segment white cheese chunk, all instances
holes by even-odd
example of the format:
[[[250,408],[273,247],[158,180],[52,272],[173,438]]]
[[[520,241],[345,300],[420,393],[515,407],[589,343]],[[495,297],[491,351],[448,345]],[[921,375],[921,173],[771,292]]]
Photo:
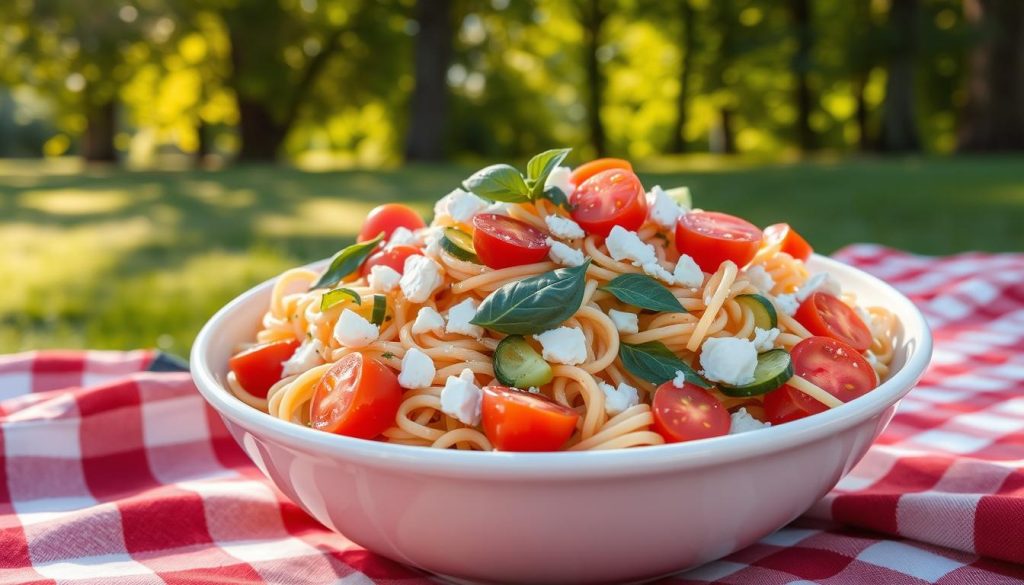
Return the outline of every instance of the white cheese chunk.
[[[771,328],[767,330],[755,326],[753,343],[757,352],[762,353],[773,349],[775,342],[780,334],[780,330],[777,328]]]
[[[436,216],[447,216],[457,222],[466,223],[489,206],[489,202],[472,193],[457,188],[439,200],[435,205],[434,211]]]
[[[445,327],[445,322],[443,316],[432,307],[427,306],[420,308],[411,329],[413,334],[420,334],[429,332],[442,333]]]
[[[429,299],[442,284],[442,268],[437,262],[427,256],[417,255],[411,255],[405,261],[403,273],[399,282],[402,292],[409,301],[415,303],[422,303]]]
[[[558,188],[562,193],[568,197],[572,194],[575,188],[571,181],[571,175],[572,171],[569,167],[561,166],[556,166],[548,176],[545,182],[545,190],[552,187]]]
[[[608,314],[610,318],[619,332],[625,334],[635,334],[639,332],[638,325],[638,315],[634,313],[610,309]]]
[[[704,278],[704,274],[692,257],[686,254],[682,254],[677,263],[673,275],[675,280],[681,285],[692,288],[698,288],[703,284]]]
[[[383,293],[389,292],[397,286],[402,275],[389,266],[385,265],[377,265],[372,267],[368,279],[368,283],[370,287],[374,292]]]
[[[550,246],[549,253],[551,260],[561,265],[572,267],[583,265],[585,258],[583,253],[563,243],[548,237],[545,242]]]
[[[474,373],[468,368],[462,370],[460,377],[449,376],[440,396],[441,411],[469,426],[476,426],[480,421],[482,402],[482,391],[475,383]]]
[[[452,333],[464,335],[476,338],[480,338],[483,334],[483,328],[477,325],[471,324],[470,321],[475,317],[478,306],[477,302],[473,298],[468,298],[451,307],[448,312],[448,320],[445,330],[448,333]]]
[[[799,288],[795,294],[795,299],[801,303],[816,292],[820,292],[839,297],[842,293],[841,286],[836,279],[827,273],[817,273],[812,276]]]
[[[757,364],[757,352],[752,342],[745,339],[727,337],[723,338],[709,338],[704,342],[701,352],[700,361],[705,377],[712,381],[716,381],[735,386],[750,384],[754,379],[754,370]]]
[[[781,294],[774,298],[776,307],[786,315],[793,316],[800,306],[800,301],[797,300],[794,294]]]
[[[441,240],[443,236],[444,227],[434,226],[424,229],[421,237],[424,245],[424,254],[433,259],[438,259],[442,251]]]
[[[675,284],[675,277],[658,262],[649,262],[641,266],[644,273],[652,277],[662,281],[670,285]]]
[[[730,418],[731,422],[729,434],[737,434],[752,431],[759,430],[770,427],[770,423],[765,423],[760,421],[752,416],[747,412],[745,407],[741,407],[737,412],[731,414]]]
[[[484,209],[482,213],[488,213],[508,216],[510,213],[510,209],[512,204],[504,202],[494,202]]]
[[[319,339],[314,338],[305,340],[289,359],[283,362],[282,377],[290,376],[300,374],[318,365],[324,363],[322,353],[324,346]]]
[[[576,365],[584,362],[587,358],[586,337],[581,329],[563,326],[533,336],[542,346],[542,357],[548,361],[569,365]]]
[[[646,194],[646,199],[648,207],[648,219],[663,228],[668,229],[674,229],[677,221],[682,212],[680,207],[660,186],[656,185]]]
[[[605,241],[610,256],[617,261],[628,261],[640,268],[648,275],[670,284],[675,284],[675,277],[659,264],[654,247],[643,242],[635,232],[626,230],[620,226],[616,225],[612,229]]]
[[[399,384],[403,387],[408,389],[425,388],[429,387],[432,383],[436,372],[436,368],[432,359],[419,349],[414,347],[409,349],[403,357],[401,364],[401,371],[398,377]]]
[[[679,388],[683,388],[687,382],[685,373],[680,370],[676,370],[674,379],[672,380],[673,386]]]
[[[419,238],[414,232],[403,226],[398,226],[392,233],[388,241],[388,246],[409,245],[414,245],[418,242]]]
[[[584,230],[577,223],[571,219],[555,215],[549,215],[545,217],[545,221],[551,234],[557,238],[570,240],[583,238],[585,234]]]
[[[620,383],[617,388],[610,385],[604,382],[599,382],[599,386],[605,396],[605,411],[610,416],[614,416],[619,414],[630,408],[639,404],[639,395],[637,389],[625,383]]]
[[[775,285],[775,282],[771,275],[760,265],[755,265],[747,268],[744,272],[748,281],[756,288],[760,291],[765,292],[771,292]]]
[[[346,307],[343,311],[335,325],[333,332],[334,337],[342,346],[353,348],[365,347],[377,339],[379,335],[379,327]]]

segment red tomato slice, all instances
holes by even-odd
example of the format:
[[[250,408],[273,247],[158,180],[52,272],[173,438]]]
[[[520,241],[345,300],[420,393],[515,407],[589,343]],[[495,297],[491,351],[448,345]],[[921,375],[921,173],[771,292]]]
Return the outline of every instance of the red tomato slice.
[[[546,242],[546,235],[525,222],[506,216],[488,213],[475,215],[472,221],[474,229],[473,242],[476,253],[480,260],[489,267],[497,269],[540,262],[546,258],[550,247]]]
[[[371,254],[364,263],[361,269],[361,273],[364,277],[368,276],[374,266],[382,265],[390,267],[399,273],[403,273],[405,260],[412,255],[422,255],[422,251],[418,247],[407,245],[397,245],[395,246],[389,246]]]
[[[868,392],[876,386],[875,372],[865,358],[854,348],[840,341],[826,337],[810,337],[799,342],[791,352],[795,374],[817,385],[843,402],[848,402]],[[766,416],[772,424],[780,424],[828,410],[826,406],[789,385],[785,385],[767,394],[765,398]]]
[[[690,383],[685,383],[682,388],[678,388],[671,382],[666,382],[656,389],[652,402],[652,411],[654,419],[653,428],[669,443],[680,442],[708,438],[728,434],[731,426],[730,414],[720,401],[706,390]]]
[[[271,386],[282,378],[283,362],[290,358],[300,344],[297,340],[286,340],[266,343],[249,348],[233,356],[229,361],[229,367],[235,375],[240,385],[249,393],[260,398],[265,398]]]
[[[337,434],[368,439],[374,438],[393,425],[402,399],[402,391],[395,373],[378,360],[365,358],[361,353],[353,353],[345,356],[331,367],[319,381],[314,391],[310,407],[310,423],[313,428]]]
[[[647,205],[643,187],[638,178],[631,170],[613,168],[599,172],[576,186],[576,189],[569,201],[574,205],[571,216],[586,232],[606,237],[615,225],[619,225],[628,230],[637,230],[647,218]]]
[[[426,225],[422,218],[416,211],[409,207],[398,203],[389,203],[375,207],[369,213],[357,238],[357,242],[372,240],[379,234],[383,232],[385,242],[398,227],[405,227],[411,230],[422,228]]]
[[[743,219],[723,213],[715,212],[694,212],[681,216],[676,227],[676,244],[680,252],[690,255],[704,272],[715,273],[723,262],[730,260],[741,268],[752,260],[762,240],[762,231]]]
[[[483,389],[482,414],[482,425],[486,435],[496,449],[504,451],[557,451],[563,446],[575,430],[579,415],[576,411],[556,403],[543,396],[501,386],[488,386]]]
[[[780,251],[784,252],[797,259],[804,261],[808,260],[813,253],[813,249],[807,241],[789,225],[785,223],[781,223],[771,225],[764,229],[764,240],[766,245],[770,245],[780,244]]]
[[[576,167],[571,174],[571,181],[574,185],[578,186],[591,177],[603,171],[611,169],[620,169],[633,171],[632,165],[627,161],[623,159],[611,158],[599,158]]]
[[[854,310],[837,297],[825,293],[817,292],[806,299],[800,306],[794,316],[796,320],[806,327],[813,335],[831,337],[851,346],[857,351],[864,351],[871,347],[872,337],[870,330]]]

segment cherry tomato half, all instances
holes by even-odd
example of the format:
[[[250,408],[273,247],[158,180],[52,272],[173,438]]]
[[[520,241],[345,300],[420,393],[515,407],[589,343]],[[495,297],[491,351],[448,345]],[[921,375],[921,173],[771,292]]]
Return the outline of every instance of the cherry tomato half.
[[[497,269],[540,262],[546,258],[550,247],[546,242],[546,235],[525,222],[503,215],[484,213],[475,216],[472,221],[474,229],[473,244],[477,255],[484,264],[491,268]]]
[[[676,245],[680,252],[690,255],[704,272],[715,273],[723,262],[731,259],[740,269],[754,258],[762,239],[762,231],[743,219],[720,212],[693,212],[681,216],[676,227]]]
[[[807,241],[788,224],[784,223],[770,225],[763,230],[765,244],[770,246],[776,244],[780,245],[780,251],[788,254],[794,258],[805,261],[812,255],[813,249]]]
[[[854,310],[837,297],[821,292],[816,292],[806,299],[800,306],[793,317],[814,335],[834,338],[851,346],[858,351],[868,350],[872,343],[872,335],[867,326]]]
[[[817,385],[843,402],[848,402],[870,391],[876,384],[875,372],[870,365],[858,351],[843,342],[826,337],[810,337],[799,342],[791,352],[795,374]],[[787,384],[765,395],[766,416],[772,424],[780,424],[825,411],[828,407]]]
[[[425,222],[417,212],[409,207],[398,203],[389,203],[375,207],[368,215],[357,238],[357,242],[367,241],[372,239],[382,232],[384,233],[385,242],[399,226],[414,230],[425,227]]]
[[[364,357],[361,353],[353,353],[345,356],[327,371],[315,387],[310,407],[310,423],[313,428],[337,434],[368,439],[374,438],[393,425],[402,399],[402,391],[395,373],[378,360]]]
[[[412,255],[422,255],[422,251],[418,247],[407,245],[395,245],[386,247],[375,252],[369,256],[362,266],[361,273],[364,277],[368,276],[374,266],[382,265],[390,267],[399,273],[403,273],[405,260]]]
[[[482,425],[486,435],[496,449],[504,451],[557,451],[563,446],[575,430],[579,415],[576,411],[556,403],[543,396],[501,386],[488,386],[483,389],[482,412]]]
[[[265,398],[271,386],[282,378],[283,362],[290,358],[300,344],[297,340],[288,340],[265,343],[255,346],[238,353],[229,360],[229,367],[234,373],[239,384],[249,393],[260,398]]]
[[[611,169],[620,169],[634,171],[631,163],[623,159],[611,158],[599,158],[576,167],[571,174],[571,182],[578,186],[591,177],[603,171]]]
[[[730,414],[721,402],[706,390],[690,383],[685,383],[682,388],[676,387],[671,381],[663,384],[656,389],[652,402],[653,428],[669,443],[701,439],[728,434],[731,426]]]
[[[647,204],[644,194],[644,190],[638,178],[632,171],[624,169],[610,169],[599,172],[578,185],[570,200],[574,207],[571,213],[572,217],[586,232],[606,237],[615,225],[619,225],[628,230],[637,230],[647,218]]]

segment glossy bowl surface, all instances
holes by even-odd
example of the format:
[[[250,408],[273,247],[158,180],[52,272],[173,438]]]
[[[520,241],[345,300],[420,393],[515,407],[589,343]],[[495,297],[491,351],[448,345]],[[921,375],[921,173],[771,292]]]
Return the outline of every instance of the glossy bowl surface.
[[[864,304],[885,306],[899,317],[901,324],[891,378],[867,395],[825,413],[765,430],[680,444],[615,451],[572,453],[485,453],[409,447],[332,435],[278,420],[238,401],[224,386],[228,358],[236,344],[252,340],[268,302],[272,281],[265,282],[236,298],[210,319],[195,341],[191,357],[192,373],[198,387],[251,459],[278,488],[322,523],[377,554],[457,580],[512,583],[545,582],[601,583],[644,580],[702,564],[743,548],[795,519],[831,489],[856,464],[892,417],[899,401],[917,382],[929,363],[933,340],[921,314],[908,299],[877,278],[831,259],[815,256],[809,264],[812,271],[828,270]]]

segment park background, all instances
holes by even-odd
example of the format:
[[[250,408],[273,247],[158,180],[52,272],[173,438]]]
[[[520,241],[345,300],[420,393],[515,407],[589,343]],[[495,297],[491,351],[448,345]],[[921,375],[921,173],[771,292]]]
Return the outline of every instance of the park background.
[[[690,186],[698,206],[739,214],[760,225],[788,220],[824,254],[851,242],[874,242],[925,254],[1024,250],[1024,2],[1017,0],[106,0],[0,0],[0,351],[58,347],[122,348],[157,347],[184,354],[203,321],[238,292],[291,266],[327,256],[351,242],[368,210],[382,201],[403,200],[429,216],[433,202],[481,165],[502,161],[520,164],[536,151],[571,145],[570,165],[602,154],[632,159],[645,185]]]

